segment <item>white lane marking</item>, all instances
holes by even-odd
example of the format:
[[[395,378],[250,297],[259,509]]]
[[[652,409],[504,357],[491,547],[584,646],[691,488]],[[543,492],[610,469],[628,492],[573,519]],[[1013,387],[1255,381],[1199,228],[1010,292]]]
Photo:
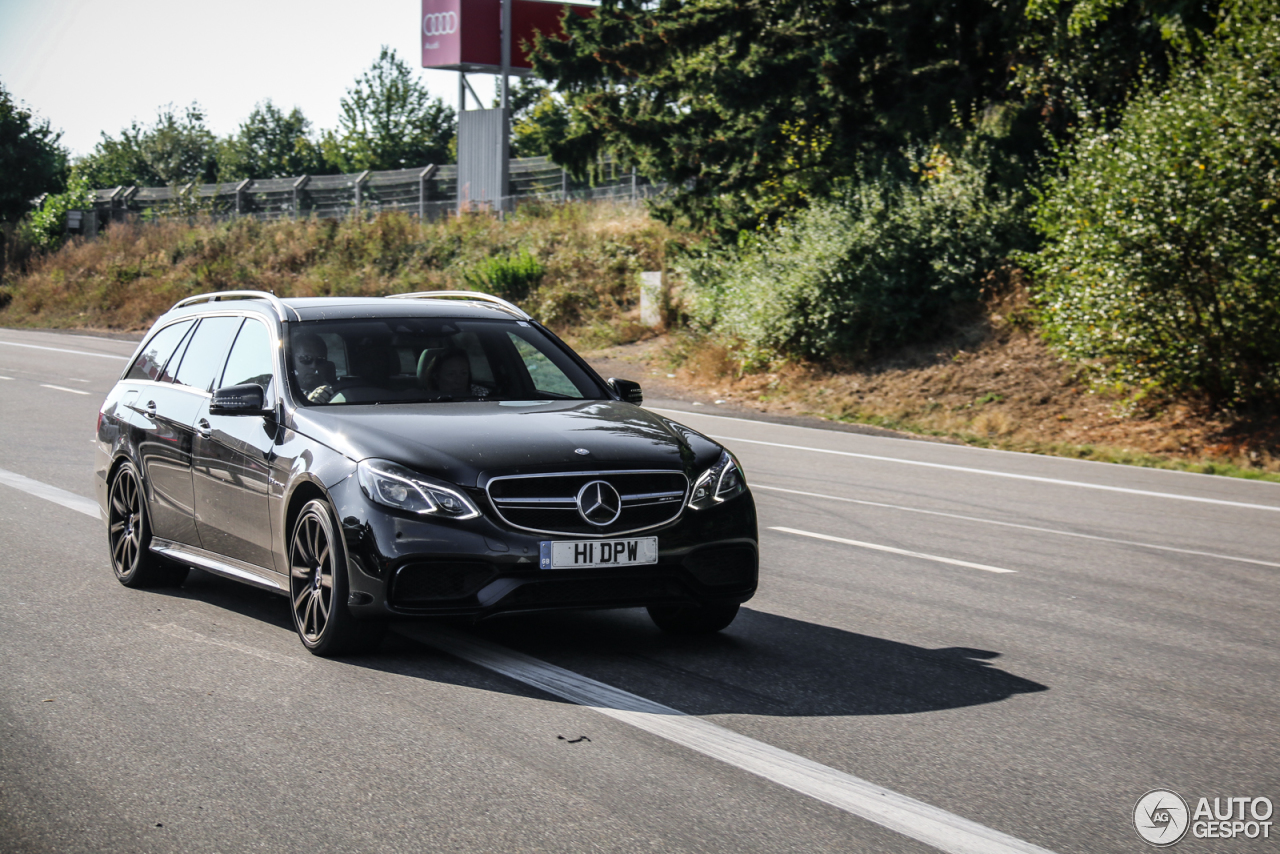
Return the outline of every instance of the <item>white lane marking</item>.
[[[15,379],[12,377],[4,376],[0,376],[0,380],[6,380],[11,381]]]
[[[862,505],[962,520],[1056,535],[1199,556],[1271,567],[1280,568],[1280,563],[1271,562],[1228,555],[1101,536],[968,516],[905,506],[822,494],[754,483],[750,485],[753,491],[759,489]]]
[[[737,442],[901,464],[1059,485],[1137,495],[1276,512],[1280,512],[1280,505],[1266,505],[1121,487],[968,467],[845,451],[716,435],[710,435],[715,440],[725,442]]]
[[[0,483],[93,517],[96,519],[101,518],[98,504],[92,500],[62,489],[4,469],[0,469]]]
[[[302,667],[309,666],[309,662],[267,651],[233,641],[213,638],[172,623],[161,625],[147,623],[149,627],[172,637],[191,642],[203,643],[225,648],[280,664],[296,667]]]
[[[135,346],[143,339],[139,338],[133,341],[123,338],[107,338],[99,336],[84,335],[71,332],[63,332],[61,333],[51,333],[60,337],[65,337],[79,341],[98,341],[116,344],[131,344]]]
[[[972,568],[994,573],[1014,573],[1018,570],[1002,568],[950,558],[923,553],[887,546],[784,527],[771,527],[768,529],[806,537],[838,543],[946,564]]]
[[[70,349],[45,346],[4,341],[0,341],[0,345],[10,346],[79,355],[127,361],[131,357],[125,356],[90,352]]]
[[[832,427],[818,427],[732,416],[716,415],[686,410],[674,410],[657,407],[644,407],[652,411],[703,418],[719,419],[751,425],[776,427],[813,432],[828,436],[834,433],[852,434],[868,440],[898,442],[905,440],[937,447],[943,443],[936,443],[921,436],[904,433],[894,436],[888,436],[836,429],[841,422],[829,422]],[[1157,468],[1145,468],[1144,472],[1186,479],[1206,479],[1221,480],[1222,475]],[[953,447],[977,454],[1001,455],[1025,458],[1032,455],[1028,452],[947,443]],[[1103,461],[1058,457],[1074,465],[1114,468],[1117,463]],[[1237,481],[1253,485],[1270,484],[1266,481],[1237,479]],[[814,420],[826,420],[815,415]]]
[[[617,688],[526,655],[446,628],[415,624],[398,627],[398,631],[462,659],[597,712],[813,798],[951,854],[1051,854],[1040,847],[811,760]]]
[[[89,392],[84,391],[51,384],[41,383],[40,386],[46,388],[67,392],[80,395],[88,395]]]

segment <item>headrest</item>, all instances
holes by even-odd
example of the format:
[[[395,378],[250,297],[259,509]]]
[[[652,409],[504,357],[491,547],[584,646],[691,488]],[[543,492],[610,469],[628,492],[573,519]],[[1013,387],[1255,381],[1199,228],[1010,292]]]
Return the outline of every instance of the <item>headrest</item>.
[[[430,373],[436,355],[445,351],[442,349],[424,349],[420,355],[417,365],[416,372],[418,386],[423,389],[434,390],[434,385],[431,381]]]

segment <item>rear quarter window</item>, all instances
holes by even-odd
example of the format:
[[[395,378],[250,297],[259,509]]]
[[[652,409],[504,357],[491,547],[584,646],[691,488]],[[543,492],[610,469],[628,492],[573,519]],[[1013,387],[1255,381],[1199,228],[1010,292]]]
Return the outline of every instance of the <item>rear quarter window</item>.
[[[163,369],[192,325],[193,320],[184,320],[167,326],[155,333],[142,349],[133,365],[125,376],[125,380],[141,380],[164,381]]]

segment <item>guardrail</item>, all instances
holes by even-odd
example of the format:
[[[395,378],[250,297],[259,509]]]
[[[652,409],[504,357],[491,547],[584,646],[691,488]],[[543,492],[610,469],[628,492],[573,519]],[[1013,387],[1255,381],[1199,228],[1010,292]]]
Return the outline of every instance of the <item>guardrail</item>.
[[[92,211],[72,211],[67,226],[72,233],[93,234],[105,222],[201,214],[220,220],[248,216],[264,220],[287,218],[338,218],[355,215],[371,215],[385,211],[404,211],[432,221],[458,208],[457,167],[451,164],[390,171],[367,171],[356,174],[302,176],[168,187],[118,187],[93,191]],[[633,202],[656,196],[665,186],[655,185],[611,161],[602,162],[594,181],[578,181],[545,157],[512,159],[510,167],[510,208],[531,200],[560,202],[571,200]]]

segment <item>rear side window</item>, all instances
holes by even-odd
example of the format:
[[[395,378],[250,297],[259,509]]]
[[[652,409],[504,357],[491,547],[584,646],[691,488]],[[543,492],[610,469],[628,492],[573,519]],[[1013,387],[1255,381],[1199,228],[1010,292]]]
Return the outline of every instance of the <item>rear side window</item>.
[[[215,378],[222,372],[228,349],[242,321],[241,317],[204,317],[195,331],[181,358],[181,362],[176,372],[169,370],[174,376],[174,383],[202,391],[209,391]]]
[[[125,380],[145,380],[164,381],[163,370],[166,363],[170,358],[191,326],[194,321],[186,320],[164,327],[150,339],[125,377]]]
[[[270,338],[267,329],[262,323],[251,319],[245,321],[233,345],[218,387],[246,384],[251,383],[259,385],[269,392],[273,377],[273,363]]]

